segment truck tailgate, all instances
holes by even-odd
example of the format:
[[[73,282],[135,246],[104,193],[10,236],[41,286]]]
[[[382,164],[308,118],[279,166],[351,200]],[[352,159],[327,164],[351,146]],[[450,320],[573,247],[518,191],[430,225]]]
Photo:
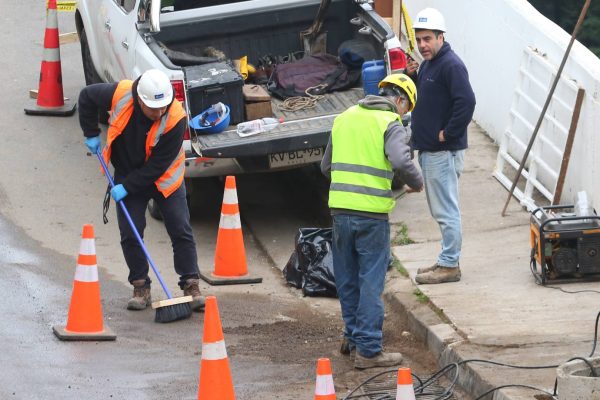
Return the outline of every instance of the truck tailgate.
[[[260,156],[273,153],[323,147],[327,144],[334,118],[339,114],[357,103],[364,95],[362,88],[355,88],[345,91],[326,94],[324,98],[318,101],[314,108],[292,112],[282,111],[277,107],[282,102],[276,98],[271,101],[274,114],[277,118],[283,118],[284,122],[272,130],[244,138],[238,136],[235,126],[231,126],[226,130],[218,134],[202,134],[192,138],[195,148],[200,151],[202,156],[223,158]]]

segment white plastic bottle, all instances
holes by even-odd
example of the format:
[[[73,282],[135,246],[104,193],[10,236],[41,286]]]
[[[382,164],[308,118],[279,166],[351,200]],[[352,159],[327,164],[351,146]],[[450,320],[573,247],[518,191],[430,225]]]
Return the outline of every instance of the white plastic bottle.
[[[283,118],[278,118],[267,117],[259,119],[253,120],[240,123],[237,126],[237,132],[240,137],[245,137],[268,131],[273,129],[283,122]]]

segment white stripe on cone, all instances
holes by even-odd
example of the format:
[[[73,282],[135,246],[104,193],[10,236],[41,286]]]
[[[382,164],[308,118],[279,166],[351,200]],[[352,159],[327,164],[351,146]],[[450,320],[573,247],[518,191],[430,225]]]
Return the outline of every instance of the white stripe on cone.
[[[222,340],[217,342],[211,343],[203,343],[202,348],[202,353],[201,358],[204,360],[209,360],[213,361],[225,359],[227,358],[227,354],[226,349],[225,342]]]
[[[239,213],[237,213],[232,215],[226,214],[221,214],[221,217],[219,227],[222,229],[241,229],[241,222]]]
[[[328,395],[335,394],[334,384],[333,380],[332,375],[318,375],[316,379],[315,395]]]
[[[78,264],[76,268],[75,275],[75,280],[81,282],[98,282],[98,274],[97,265],[90,266],[88,265],[80,265]]]
[[[225,189],[224,192],[223,200],[222,204],[237,204],[238,202],[237,191],[234,189]]]
[[[80,249],[79,254],[84,255],[96,255],[95,243],[94,239],[81,239],[80,245]]]
[[[412,385],[397,385],[397,391],[396,400],[416,400],[414,390]]]

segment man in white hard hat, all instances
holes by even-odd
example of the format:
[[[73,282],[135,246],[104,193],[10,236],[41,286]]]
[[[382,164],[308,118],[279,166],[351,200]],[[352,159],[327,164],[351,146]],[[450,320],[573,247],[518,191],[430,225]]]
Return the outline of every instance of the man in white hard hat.
[[[113,163],[115,187],[109,191],[115,201],[123,201],[141,237],[146,225],[145,212],[150,199],[154,199],[161,212],[165,226],[172,243],[175,270],[180,277],[179,285],[185,294],[193,297],[192,309],[199,311],[204,307],[204,298],[200,295],[196,247],[191,226],[184,181],[185,157],[182,146],[187,119],[181,103],[175,98],[172,84],[164,72],[155,69],[144,72],[136,81],[126,80],[115,83],[104,83],[89,85],[82,90],[79,97],[79,121],[85,137],[85,144],[92,153],[97,153],[101,145],[98,113],[110,111],[111,115],[103,155],[105,161]],[[121,245],[126,263],[129,269],[129,281],[133,287],[133,297],[128,301],[127,308],[131,310],[142,310],[151,304],[149,266],[145,255],[120,207],[117,207],[117,216],[121,238]],[[105,200],[105,214],[109,203]]]
[[[420,284],[433,284],[459,281],[461,277],[459,263],[462,241],[461,215],[460,214],[458,180],[463,170],[465,150],[468,146],[467,137],[467,127],[472,118],[475,105],[475,97],[469,81],[468,73],[465,65],[445,40],[446,24],[443,16],[437,9],[427,8],[418,13],[413,23],[418,49],[424,60],[420,66],[412,60],[407,66],[407,72],[414,75],[418,68],[416,79],[419,101],[412,115],[412,147],[418,151],[418,159],[421,166],[429,209],[433,217],[439,225],[442,237],[441,250],[433,266],[418,269],[415,281]]]

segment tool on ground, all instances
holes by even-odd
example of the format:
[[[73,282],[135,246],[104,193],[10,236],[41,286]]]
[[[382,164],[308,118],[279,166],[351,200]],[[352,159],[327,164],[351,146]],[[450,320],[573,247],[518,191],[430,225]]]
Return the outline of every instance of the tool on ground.
[[[163,280],[150,255],[123,201],[122,199],[118,203],[122,210],[134,234],[163,289],[169,300],[163,300],[152,303],[152,308],[156,310],[155,317],[155,322],[166,323],[188,318],[192,315],[192,311],[191,304],[193,300],[192,296],[186,296],[174,298]],[[115,186],[113,179],[99,149],[97,150],[96,155],[109,182],[111,189]]]
[[[102,314],[95,245],[93,225],[87,223],[83,228],[82,236],[75,274],[72,293],[66,326],[53,326],[53,332],[60,340],[69,341],[104,341],[115,340],[116,336],[109,327],[104,324]]]
[[[36,103],[24,109],[26,114],[31,115],[62,116],[71,116],[75,111],[76,103],[69,100],[65,100],[63,96],[62,77],[57,11],[57,4],[56,0],[49,0],[47,8],[46,26],[44,38],[44,50],[39,79],[39,86]]]
[[[538,283],[544,285],[550,281],[559,282],[600,279],[600,218],[589,205],[580,191],[580,201],[575,205],[557,205],[540,207],[532,211],[530,219],[531,255],[530,264],[531,272]]]
[[[204,325],[200,369],[198,393],[198,399],[208,399],[231,400],[235,400],[235,394],[229,364],[216,297],[207,295],[205,304]]]
[[[305,56],[322,53],[325,54],[326,52],[327,32],[321,32],[322,26],[328,9],[331,2],[331,0],[321,0],[317,14],[313,23],[308,29],[300,32],[300,38],[303,44]]]
[[[505,213],[511,198],[519,180],[529,154],[540,128],[549,105],[560,78],[567,59],[576,37],[582,25],[590,5],[591,0],[586,0],[583,6],[577,22],[572,33],[570,41],[568,45],[549,92],[535,127],[516,174],[507,199],[501,213],[505,217]]]

